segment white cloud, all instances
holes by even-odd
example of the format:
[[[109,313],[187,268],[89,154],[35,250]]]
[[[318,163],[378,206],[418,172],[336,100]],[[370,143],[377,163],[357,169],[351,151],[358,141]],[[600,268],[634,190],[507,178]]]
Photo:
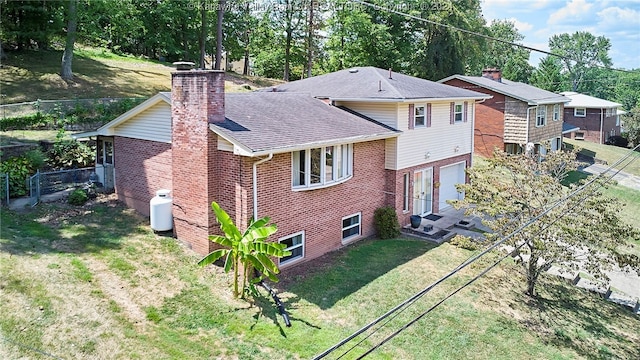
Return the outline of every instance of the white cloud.
[[[572,0],[566,4],[566,6],[551,14],[548,20],[548,24],[561,24],[567,22],[574,22],[582,16],[580,15],[585,15],[589,14],[593,4],[589,4],[586,0]]]
[[[640,32],[640,11],[628,8],[608,7],[597,13],[598,17],[601,20],[598,22],[599,28],[610,30],[628,29],[637,33]]]
[[[516,18],[513,17],[508,19],[507,20],[513,23],[518,31],[521,33],[526,32],[533,29],[533,25],[527,22],[525,22],[521,21]]]

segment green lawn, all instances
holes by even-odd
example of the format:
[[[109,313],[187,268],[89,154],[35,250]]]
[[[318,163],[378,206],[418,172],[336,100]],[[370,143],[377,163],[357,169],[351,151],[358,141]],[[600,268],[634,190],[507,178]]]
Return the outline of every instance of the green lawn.
[[[571,147],[575,147],[583,149],[580,152],[587,156],[593,157],[597,159],[606,161],[610,165],[615,163],[624,156],[628,154],[630,150],[623,148],[610,145],[604,145],[583,141],[567,139],[562,140]],[[624,169],[623,171],[640,177],[640,159],[636,159],[635,161]],[[632,155],[636,158],[640,158],[640,152],[636,152]],[[626,161],[625,164],[629,161]]]
[[[447,272],[473,253],[446,244],[436,247],[423,241],[404,239],[362,241],[315,261],[286,271],[277,287],[293,322],[287,329],[264,291],[250,303],[232,299],[229,276],[214,266],[202,269],[195,265],[199,257],[172,239],[152,233],[145,220],[112,200],[104,199],[97,203],[78,208],[60,204],[44,204],[24,213],[2,209],[0,242],[0,326],[0,358],[47,358],[36,350],[62,358],[182,359],[186,358],[303,359],[313,357]],[[375,352],[368,359],[511,359],[640,358],[640,322],[630,311],[556,279],[544,278],[540,299],[533,301],[523,294],[523,280],[515,264],[506,262]],[[479,272],[491,260],[486,258],[440,286],[383,328],[344,359],[351,359]]]

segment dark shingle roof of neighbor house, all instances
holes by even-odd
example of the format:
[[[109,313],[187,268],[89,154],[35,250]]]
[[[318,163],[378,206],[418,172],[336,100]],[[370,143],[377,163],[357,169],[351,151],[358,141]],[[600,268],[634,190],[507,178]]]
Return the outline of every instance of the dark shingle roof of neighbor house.
[[[566,97],[528,84],[512,81],[503,78],[499,81],[494,80],[484,77],[474,76],[453,75],[438,81],[445,82],[452,79],[459,79],[478,86],[524,101],[531,105],[535,105],[559,103],[565,103],[571,100]]]
[[[211,124],[210,128],[219,135],[254,155],[272,152],[284,152],[307,147],[344,143],[368,141],[398,136],[400,132],[378,123],[344,111],[312,97],[308,94],[299,93],[254,92],[252,93],[228,93],[225,97],[225,121],[221,123]]]
[[[572,125],[565,122],[563,122],[562,129],[562,134],[570,133],[571,132],[580,130],[581,129],[577,126]]]
[[[269,90],[280,92],[307,92],[317,98],[328,98],[336,100],[345,99],[398,100],[432,98],[440,99],[471,98],[481,99],[489,97],[484,94],[394,72],[389,77],[389,70],[372,67],[356,67],[283,84]]]

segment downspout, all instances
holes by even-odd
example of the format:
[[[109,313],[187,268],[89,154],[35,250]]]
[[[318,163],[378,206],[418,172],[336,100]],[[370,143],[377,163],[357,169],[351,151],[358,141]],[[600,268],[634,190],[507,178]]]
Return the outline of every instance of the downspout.
[[[534,106],[527,108],[527,128],[526,137],[525,148],[526,150],[526,146],[529,142],[529,131],[530,115],[530,111],[535,108],[535,109],[539,108],[537,104],[536,106]],[[537,112],[536,115],[537,117]]]
[[[257,166],[272,159],[273,157],[273,153],[270,153],[267,157],[259,160],[253,163],[252,169],[253,175],[253,219],[256,220],[258,219],[258,200],[257,195],[258,197],[257,184]]]
[[[603,114],[604,116],[603,108],[601,108],[601,112],[600,127],[600,139],[599,143],[602,144],[603,144]],[[586,113],[586,108],[585,111]]]

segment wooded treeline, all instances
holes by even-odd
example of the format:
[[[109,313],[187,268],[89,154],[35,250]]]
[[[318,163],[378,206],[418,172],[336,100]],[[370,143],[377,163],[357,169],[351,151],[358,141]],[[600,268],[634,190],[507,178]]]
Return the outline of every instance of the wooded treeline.
[[[63,48],[69,28],[69,7],[76,5],[77,19],[76,42],[86,45],[107,48],[112,51],[168,61],[192,61],[201,64],[205,56],[215,58],[218,19],[222,13],[222,42],[228,61],[250,59],[252,72],[260,76],[292,80],[355,66],[377,66],[435,81],[453,74],[479,75],[484,67],[499,67],[507,79],[529,83],[553,91],[573,90],[622,103],[627,110],[639,105],[640,71],[622,72],[606,69],[613,64],[608,54],[611,45],[608,39],[584,32],[556,35],[549,40],[551,51],[567,58],[546,56],[536,69],[529,64],[529,50],[460,31],[456,28],[518,44],[524,39],[511,22],[504,20],[487,23],[482,15],[479,0],[367,0],[386,9],[367,6],[357,1],[343,0],[124,0],[15,1],[0,0],[1,20],[0,39],[5,50]],[[408,18],[387,9],[395,10],[431,21],[431,23]],[[449,25],[445,28],[432,22]]]

